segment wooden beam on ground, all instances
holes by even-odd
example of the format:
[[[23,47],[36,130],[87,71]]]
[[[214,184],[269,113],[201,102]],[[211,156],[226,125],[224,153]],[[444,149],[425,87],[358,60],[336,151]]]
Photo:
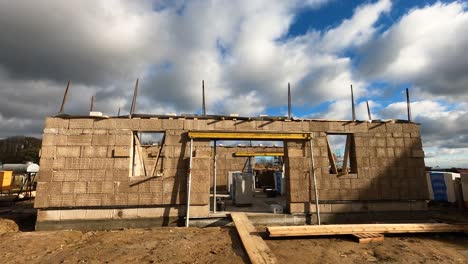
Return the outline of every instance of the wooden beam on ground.
[[[360,244],[364,244],[378,242],[383,242],[384,240],[384,235],[375,233],[363,233],[359,234],[353,234],[354,237],[357,238],[357,239]]]
[[[448,232],[463,232],[468,231],[468,224],[456,224],[434,223],[419,223],[417,224],[353,224],[331,225],[309,226],[285,226],[267,227],[267,232],[270,237],[286,237],[309,236],[334,235],[347,235],[365,233],[378,233],[382,234],[391,233],[425,233]]]
[[[269,263],[278,263],[278,261],[265,242],[256,232],[257,232],[255,228],[248,219],[245,213],[231,213],[231,217],[235,225],[242,242],[252,264]]]

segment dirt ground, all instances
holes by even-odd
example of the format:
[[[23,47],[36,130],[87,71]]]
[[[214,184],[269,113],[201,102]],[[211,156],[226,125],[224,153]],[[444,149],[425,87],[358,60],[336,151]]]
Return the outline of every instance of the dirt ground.
[[[180,228],[161,227],[161,228],[90,232],[68,231],[20,232],[11,232],[0,235],[0,258],[2,263],[191,263],[248,263],[248,259],[234,227]],[[319,238],[284,239],[266,239],[268,245],[281,263],[363,263],[367,262],[388,263],[468,263],[468,236],[460,234],[419,235],[386,237],[383,243],[360,245],[347,236]]]
[[[34,231],[35,215],[29,203],[6,208],[0,207],[0,263],[141,263],[250,263],[234,227],[181,228],[167,227],[160,227],[148,229],[133,229],[110,231],[82,232],[78,231]],[[372,244],[359,244],[350,236],[269,239],[266,235],[265,228],[258,227],[259,233],[281,263],[400,263],[468,263],[468,234],[419,234],[386,236],[384,242]],[[13,222],[1,220],[1,218],[12,219],[19,227],[20,231]]]
[[[239,240],[233,228],[212,227],[208,228],[165,228],[88,232],[84,233],[77,231],[54,231],[6,233],[0,236],[0,259],[3,264],[12,263],[244,263],[248,261]]]
[[[452,234],[426,235],[415,234],[407,236],[394,236],[390,237],[386,236],[383,243],[361,244],[357,243],[349,236],[320,237],[295,239],[281,239],[267,240],[267,244],[281,263],[339,263],[343,264],[348,263],[453,263],[468,263],[468,235]]]

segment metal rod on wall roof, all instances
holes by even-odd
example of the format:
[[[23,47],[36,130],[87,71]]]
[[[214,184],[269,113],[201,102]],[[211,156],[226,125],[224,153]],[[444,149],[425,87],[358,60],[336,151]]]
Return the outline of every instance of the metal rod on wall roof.
[[[64,111],[64,106],[66,102],[68,95],[69,89],[71,82],[71,80],[68,80],[68,82],[63,98],[59,113],[63,113]]]
[[[206,114],[205,96],[205,93],[204,80],[202,80],[202,115],[205,116]]]
[[[288,83],[288,118],[290,119],[292,118],[291,107],[291,96],[290,83]]]
[[[91,96],[90,108],[90,112],[92,112],[94,107],[94,96]]]
[[[367,107],[368,117],[370,122],[372,119],[370,109],[368,101],[366,101]]]
[[[130,113],[129,117],[131,118],[134,113],[136,105],[136,101],[138,93],[139,79],[137,78],[135,87],[134,94],[131,106]]]
[[[355,121],[356,121],[355,106],[354,100],[353,87],[351,83],[351,93],[352,109],[352,120]]]
[[[120,108],[119,106],[117,116],[120,116]]]
[[[410,100],[409,90],[410,89],[406,88],[407,105],[407,112],[408,118],[408,122],[411,122],[412,120],[411,115]]]

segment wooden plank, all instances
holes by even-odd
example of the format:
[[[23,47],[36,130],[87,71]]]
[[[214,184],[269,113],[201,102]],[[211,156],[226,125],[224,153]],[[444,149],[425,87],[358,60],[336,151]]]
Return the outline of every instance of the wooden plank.
[[[468,231],[468,224],[456,224],[434,223],[420,223],[418,224],[355,224],[333,225],[307,226],[287,226],[267,227],[267,232],[270,237],[306,236],[335,235],[340,235],[362,233],[417,233],[440,232],[463,232]]]
[[[327,142],[328,156],[332,172],[332,174],[337,174],[338,172],[336,165],[336,163],[334,157],[334,153],[329,143],[328,139],[327,137]]]
[[[346,139],[345,150],[343,162],[342,169],[342,174],[348,174],[348,163],[350,151],[351,145],[351,136],[353,135],[347,135]]]
[[[135,133],[134,137],[135,141],[135,146],[136,150],[138,153],[140,163],[143,168],[144,176],[147,176],[145,162],[144,164],[143,153],[141,150],[141,145],[138,137]]]
[[[383,242],[384,240],[384,235],[380,234],[372,233],[363,233],[359,234],[351,234],[356,238],[357,238],[359,243],[364,244],[378,242]]]
[[[257,233],[256,229],[250,222],[245,214],[246,213],[231,213],[231,217],[235,225],[242,242],[252,264],[271,263],[278,263],[278,261],[265,242]]]

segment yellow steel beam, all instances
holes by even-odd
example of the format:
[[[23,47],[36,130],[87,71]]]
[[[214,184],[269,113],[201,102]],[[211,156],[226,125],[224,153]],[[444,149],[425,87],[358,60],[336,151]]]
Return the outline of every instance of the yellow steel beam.
[[[258,140],[285,140],[290,139],[303,140],[310,139],[310,133],[285,133],[263,132],[233,132],[211,131],[189,131],[188,134],[189,138],[198,139],[223,139]]]
[[[282,152],[237,152],[233,154],[235,155],[233,156],[240,157],[246,157],[263,156],[284,156],[284,153]]]

